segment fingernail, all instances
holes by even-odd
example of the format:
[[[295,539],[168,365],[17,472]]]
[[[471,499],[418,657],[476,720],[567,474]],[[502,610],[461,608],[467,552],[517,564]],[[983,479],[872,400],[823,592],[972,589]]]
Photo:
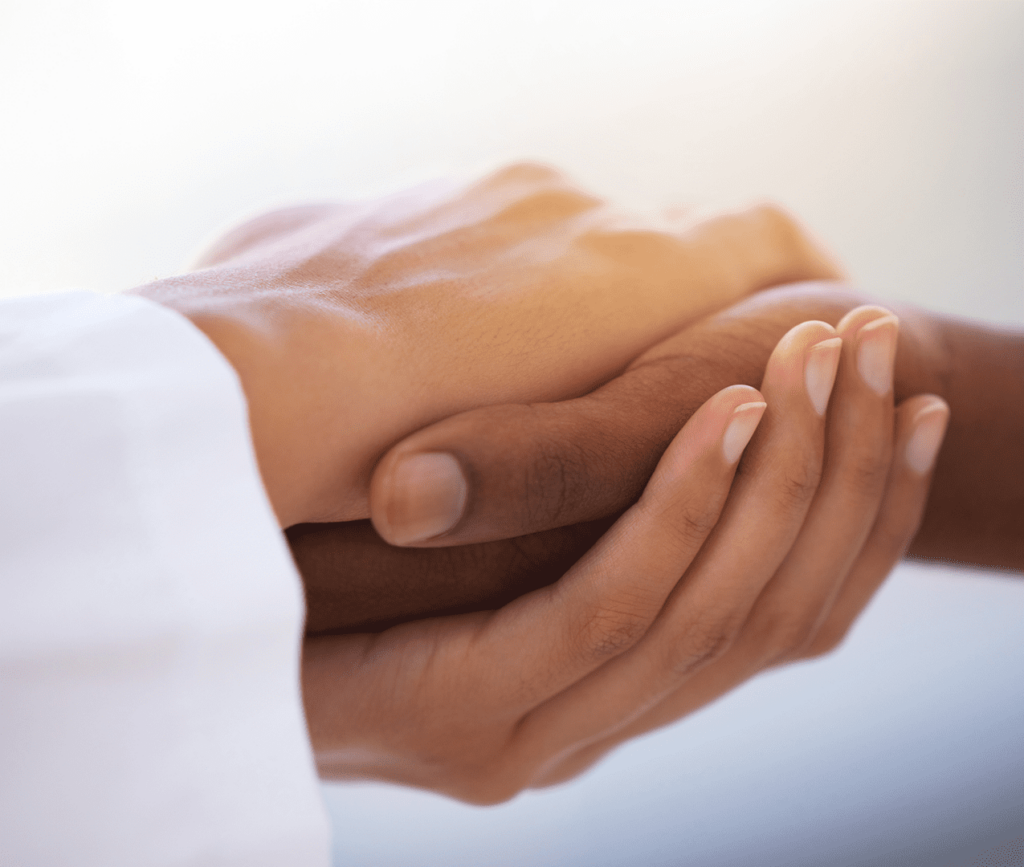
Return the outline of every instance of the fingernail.
[[[451,529],[461,518],[465,507],[468,487],[459,462],[449,453],[421,453],[401,458],[392,471],[384,510],[388,524],[390,542],[397,545],[411,544],[435,537]]]
[[[949,407],[942,399],[937,399],[920,411],[915,420],[915,428],[907,444],[905,455],[907,463],[914,472],[923,475],[930,471],[934,463],[944,437],[949,417]]]
[[[825,414],[836,375],[842,344],[841,338],[835,337],[820,342],[807,349],[805,368],[805,385],[809,398],[817,413],[821,416]]]
[[[880,396],[887,395],[892,388],[893,373],[898,333],[899,320],[895,315],[889,315],[875,320],[861,327],[857,333],[857,343],[856,366],[861,379],[870,389]]]
[[[732,418],[723,437],[722,446],[725,459],[728,464],[736,463],[756,430],[766,408],[766,402],[745,402],[734,409]]]

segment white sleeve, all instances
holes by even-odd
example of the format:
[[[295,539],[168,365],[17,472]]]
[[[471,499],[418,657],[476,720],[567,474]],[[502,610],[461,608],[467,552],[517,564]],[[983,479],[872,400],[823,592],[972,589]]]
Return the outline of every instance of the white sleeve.
[[[233,370],[203,334],[182,317],[144,299],[75,294],[0,302],[0,864],[150,867],[154,865],[327,865],[330,836],[302,713],[298,675],[303,606],[300,582],[261,484],[251,444],[244,397]]]

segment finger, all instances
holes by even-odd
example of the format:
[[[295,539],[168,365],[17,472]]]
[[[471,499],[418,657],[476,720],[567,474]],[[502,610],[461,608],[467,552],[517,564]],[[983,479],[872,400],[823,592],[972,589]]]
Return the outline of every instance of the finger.
[[[755,441],[751,444],[717,526],[643,640],[531,714],[529,723],[521,727],[526,749],[542,756],[557,756],[589,739],[606,737],[664,700],[698,669],[722,655],[734,640],[760,593],[784,560],[802,526],[817,486],[822,461],[825,412],[842,345],[831,326],[811,321],[791,330],[770,360],[762,390],[770,404]]]
[[[905,401],[896,412],[894,455],[877,515],[869,534],[827,614],[803,654],[812,657],[832,650],[839,644],[881,583],[906,551],[923,517],[931,475],[949,417],[948,405],[935,396],[919,396]],[[536,784],[550,785],[575,776],[624,741],[672,723],[717,698],[763,669],[765,654],[740,641],[712,664],[698,671],[664,699],[620,727],[563,754],[543,771]]]
[[[561,783],[579,775],[617,747],[637,737],[673,723],[719,698],[757,673],[758,669],[752,668],[743,656],[727,653],[706,667],[686,672],[666,697],[622,723],[610,725],[599,737],[584,738],[578,733],[574,735],[570,746],[550,750],[542,760],[533,762],[535,769],[530,783],[531,787],[544,787]],[[522,749],[529,755],[531,744]]]
[[[553,583],[568,571],[611,525],[611,518],[499,541],[443,548],[421,549],[394,547],[381,540],[368,520],[329,524],[301,524],[285,532],[306,593],[306,635],[326,633],[379,632],[402,621],[444,615],[497,609],[525,593]]]
[[[849,629],[893,568],[905,554],[922,521],[935,462],[949,421],[949,406],[940,398],[929,394],[907,399],[898,409],[894,454],[884,497],[870,534],[825,618],[803,655],[814,656],[831,651],[843,640]]]
[[[708,397],[737,380],[729,372],[705,371],[697,361],[690,365],[665,363],[620,377],[587,397],[555,403],[490,407],[463,413],[428,427],[396,445],[375,467],[370,486],[370,515],[376,529],[390,544],[426,547],[455,545],[513,537],[601,517],[622,510],[636,500],[673,436]],[[746,384],[758,384],[759,370]]]
[[[843,355],[829,413],[827,446],[822,479],[799,535],[780,567],[758,599],[737,643],[736,652],[748,654],[762,665],[800,655],[817,630],[861,549],[877,517],[891,463],[893,432],[893,374],[898,332],[898,318],[882,307],[860,307],[843,318],[837,329],[843,340]]]
[[[642,497],[557,584],[524,596],[497,612],[475,651],[482,665],[487,666],[489,654],[507,668],[508,647],[517,648],[524,711],[565,688],[639,640],[658,613],[675,584],[697,554],[718,519],[741,454],[766,409],[759,392],[748,387],[736,386],[724,390],[707,402],[682,429],[663,456]]]
[[[462,413],[419,431],[392,448],[375,467],[370,488],[370,515],[379,534],[392,544],[434,547],[509,538],[617,514],[636,501],[670,439],[709,396],[735,382],[759,387],[771,352],[789,328],[807,318],[804,309],[826,306],[794,287],[755,297],[743,305],[754,313],[748,319],[727,311],[658,345],[620,376],[585,397],[557,403],[489,407]],[[823,311],[837,322],[857,302],[837,290]]]

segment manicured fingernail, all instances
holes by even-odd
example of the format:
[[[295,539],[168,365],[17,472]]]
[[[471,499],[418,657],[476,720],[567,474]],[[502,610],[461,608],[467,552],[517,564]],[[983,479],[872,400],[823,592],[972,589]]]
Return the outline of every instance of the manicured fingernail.
[[[722,446],[725,459],[728,464],[736,463],[756,430],[766,408],[766,403],[762,401],[755,401],[742,404],[736,407],[723,437]]]
[[[805,386],[812,404],[819,415],[824,415],[835,379],[841,351],[842,342],[841,338],[835,337],[820,342],[807,349],[805,365]]]
[[[949,406],[937,397],[933,402],[918,412],[914,425],[914,430],[909,439],[905,453],[906,462],[915,473],[923,475],[930,471],[934,463],[944,437],[949,417]]]
[[[861,379],[870,389],[880,396],[888,394],[892,388],[894,363],[895,359],[899,321],[895,315],[888,315],[872,321],[860,328],[857,334],[856,366]]]
[[[392,471],[384,511],[387,519],[390,542],[397,545],[411,544],[435,537],[451,529],[461,519],[466,503],[468,487],[459,462],[449,453],[421,453],[401,458]]]

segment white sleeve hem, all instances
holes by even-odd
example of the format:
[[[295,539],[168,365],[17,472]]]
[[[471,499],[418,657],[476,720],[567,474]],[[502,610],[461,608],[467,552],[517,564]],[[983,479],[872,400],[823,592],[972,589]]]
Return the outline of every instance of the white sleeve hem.
[[[206,337],[185,318],[141,298],[80,294],[13,300],[0,305],[0,678],[3,710],[0,721],[0,861],[23,864],[169,865],[173,864],[320,865],[328,863],[328,829],[302,712],[298,675],[303,614],[301,584],[260,480],[250,439],[245,402],[235,372]]]

